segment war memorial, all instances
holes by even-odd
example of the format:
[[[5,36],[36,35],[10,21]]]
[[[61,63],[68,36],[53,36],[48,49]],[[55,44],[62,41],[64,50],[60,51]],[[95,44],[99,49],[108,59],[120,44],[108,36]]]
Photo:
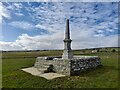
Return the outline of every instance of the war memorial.
[[[79,75],[81,72],[86,71],[89,69],[99,67],[97,66],[101,66],[101,61],[99,57],[97,56],[74,56],[72,52],[71,45],[72,40],[70,38],[70,32],[69,23],[69,19],[66,20],[66,24],[65,39],[63,40],[64,42],[64,48],[63,55],[61,57],[53,56],[49,57],[51,56],[47,57],[38,57],[37,56],[36,61],[34,65],[34,69],[35,67],[40,73],[41,71],[41,74],[52,72],[59,73],[57,74],[62,74],[68,76],[75,75]]]

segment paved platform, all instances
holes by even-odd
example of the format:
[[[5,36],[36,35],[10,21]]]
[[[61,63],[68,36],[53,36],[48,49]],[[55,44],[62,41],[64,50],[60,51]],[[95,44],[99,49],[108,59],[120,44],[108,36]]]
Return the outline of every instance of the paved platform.
[[[65,76],[65,75],[60,74],[56,73],[46,73],[42,74],[39,70],[38,72],[38,69],[33,67],[28,67],[30,68],[26,68],[22,69],[22,70],[35,76],[39,76],[44,78],[48,80],[52,80],[52,79]]]

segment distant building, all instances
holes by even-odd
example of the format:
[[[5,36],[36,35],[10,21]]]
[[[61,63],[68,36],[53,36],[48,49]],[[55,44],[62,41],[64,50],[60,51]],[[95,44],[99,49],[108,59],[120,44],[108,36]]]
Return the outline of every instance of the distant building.
[[[97,53],[97,50],[92,50],[91,52],[93,53]]]

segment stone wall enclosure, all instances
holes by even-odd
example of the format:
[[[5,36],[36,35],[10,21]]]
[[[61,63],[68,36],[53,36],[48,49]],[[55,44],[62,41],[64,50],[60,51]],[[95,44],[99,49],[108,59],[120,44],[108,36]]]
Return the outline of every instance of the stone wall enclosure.
[[[87,70],[88,69],[97,67],[101,65],[100,58],[97,56],[74,56],[74,58],[72,59],[65,59],[53,57],[37,57],[36,61],[34,65],[34,67],[38,69],[40,72],[44,73],[44,71],[48,69],[50,65],[53,65],[54,67],[54,71],[57,73],[66,75],[70,76],[68,75],[74,75],[79,74],[83,71]]]

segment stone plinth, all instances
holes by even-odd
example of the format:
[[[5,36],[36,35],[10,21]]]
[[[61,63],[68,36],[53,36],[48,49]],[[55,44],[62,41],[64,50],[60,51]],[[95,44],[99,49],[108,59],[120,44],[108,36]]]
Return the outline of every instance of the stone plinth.
[[[69,75],[70,73],[70,61],[68,60],[57,58],[53,58],[52,60],[48,60],[47,57],[37,57],[34,67],[36,68],[43,73],[44,73],[45,70],[48,70],[46,69],[50,66],[48,65],[53,65],[54,66],[54,70],[55,72],[60,74]]]
[[[64,50],[63,53],[62,58],[65,59],[72,59],[73,57],[72,50]]]
[[[36,60],[34,67],[38,69],[41,73],[44,73],[45,69],[46,71],[47,69],[50,65],[53,65],[54,67],[54,71],[57,73],[69,76],[72,75],[80,74],[82,71],[86,71],[86,70],[91,68],[95,68],[101,65],[100,58],[97,56],[74,56],[73,59],[65,59],[53,57],[38,57]]]

